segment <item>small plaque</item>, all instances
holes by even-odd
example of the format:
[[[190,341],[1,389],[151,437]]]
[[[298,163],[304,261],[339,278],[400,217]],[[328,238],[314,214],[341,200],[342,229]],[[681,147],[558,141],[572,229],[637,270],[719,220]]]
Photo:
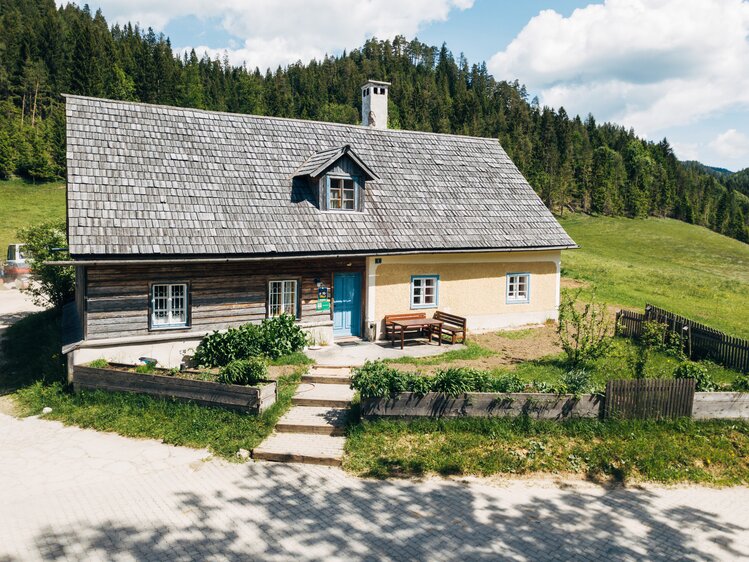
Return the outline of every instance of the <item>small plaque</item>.
[[[320,286],[322,287],[318,287],[318,299],[328,299],[328,288],[324,286]]]
[[[330,309],[330,300],[326,298],[324,299],[318,299],[318,300],[316,304],[316,310],[319,311],[329,311]]]

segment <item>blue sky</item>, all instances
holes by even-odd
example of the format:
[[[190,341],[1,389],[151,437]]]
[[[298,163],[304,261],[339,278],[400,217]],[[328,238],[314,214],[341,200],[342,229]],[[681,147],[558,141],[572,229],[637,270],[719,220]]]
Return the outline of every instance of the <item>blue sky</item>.
[[[584,115],[591,111],[599,121],[610,120],[632,128],[649,139],[669,138],[678,156],[736,170],[749,167],[749,52],[749,0],[602,0],[598,2],[563,0],[358,0],[211,0],[95,0],[89,3],[93,9],[100,7],[109,21],[132,21],[168,34],[176,51],[192,48],[218,57],[226,53],[234,64],[273,67],[358,47],[369,37],[385,38],[400,34],[439,46],[445,41],[456,56],[462,51],[470,62],[486,61],[490,71],[499,79],[519,80],[546,105]]]

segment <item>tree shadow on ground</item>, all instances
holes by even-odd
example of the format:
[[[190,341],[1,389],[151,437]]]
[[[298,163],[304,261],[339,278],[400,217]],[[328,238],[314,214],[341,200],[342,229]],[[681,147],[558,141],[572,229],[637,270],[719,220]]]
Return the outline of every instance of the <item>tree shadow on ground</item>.
[[[172,520],[150,523],[145,512],[140,524],[118,522],[116,518],[94,528],[45,529],[35,541],[41,555],[46,561],[75,557],[76,552],[109,558],[126,554],[140,560],[244,559],[455,560],[519,559],[524,560],[604,559],[623,560],[701,560],[736,559],[749,555],[746,538],[749,528],[720,520],[716,514],[683,504],[686,494],[664,501],[662,496],[673,491],[614,488],[559,489],[555,488],[496,488],[456,481],[380,481],[355,479],[334,470],[278,464],[253,463],[242,468],[242,477],[204,492],[184,491],[168,496]],[[211,478],[211,468],[201,478]]]

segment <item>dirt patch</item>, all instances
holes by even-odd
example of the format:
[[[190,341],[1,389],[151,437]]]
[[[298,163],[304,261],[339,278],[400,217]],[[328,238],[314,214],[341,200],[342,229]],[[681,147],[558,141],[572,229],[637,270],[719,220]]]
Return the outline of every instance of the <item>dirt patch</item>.
[[[395,367],[407,371],[433,372],[446,366],[471,367],[490,370],[496,368],[511,368],[516,364],[560,353],[561,349],[556,331],[556,323],[550,322],[543,325],[524,328],[520,330],[494,332],[476,335],[470,339],[482,347],[495,353],[490,356],[467,360],[448,361],[439,365],[421,366],[408,364],[392,363]]]
[[[14,417],[18,415],[18,410],[16,405],[13,399],[9,396],[0,396],[0,414],[6,414],[4,415],[14,416]]]
[[[561,277],[560,283],[561,289],[581,289],[588,288],[592,285],[589,282],[571,278]]]

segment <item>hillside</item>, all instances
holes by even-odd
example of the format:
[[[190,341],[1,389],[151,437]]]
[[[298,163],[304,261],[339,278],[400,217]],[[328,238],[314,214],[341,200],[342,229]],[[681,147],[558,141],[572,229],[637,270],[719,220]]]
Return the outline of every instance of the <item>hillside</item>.
[[[65,184],[55,183],[36,185],[17,180],[10,181],[0,181],[0,260],[4,259],[8,244],[18,241],[16,234],[19,228],[50,220],[63,220],[65,216]]]
[[[642,310],[647,301],[737,336],[749,339],[749,246],[700,227],[669,219],[634,219],[572,215],[560,221],[581,249],[563,252],[563,276],[588,282],[599,298],[609,303]]]

